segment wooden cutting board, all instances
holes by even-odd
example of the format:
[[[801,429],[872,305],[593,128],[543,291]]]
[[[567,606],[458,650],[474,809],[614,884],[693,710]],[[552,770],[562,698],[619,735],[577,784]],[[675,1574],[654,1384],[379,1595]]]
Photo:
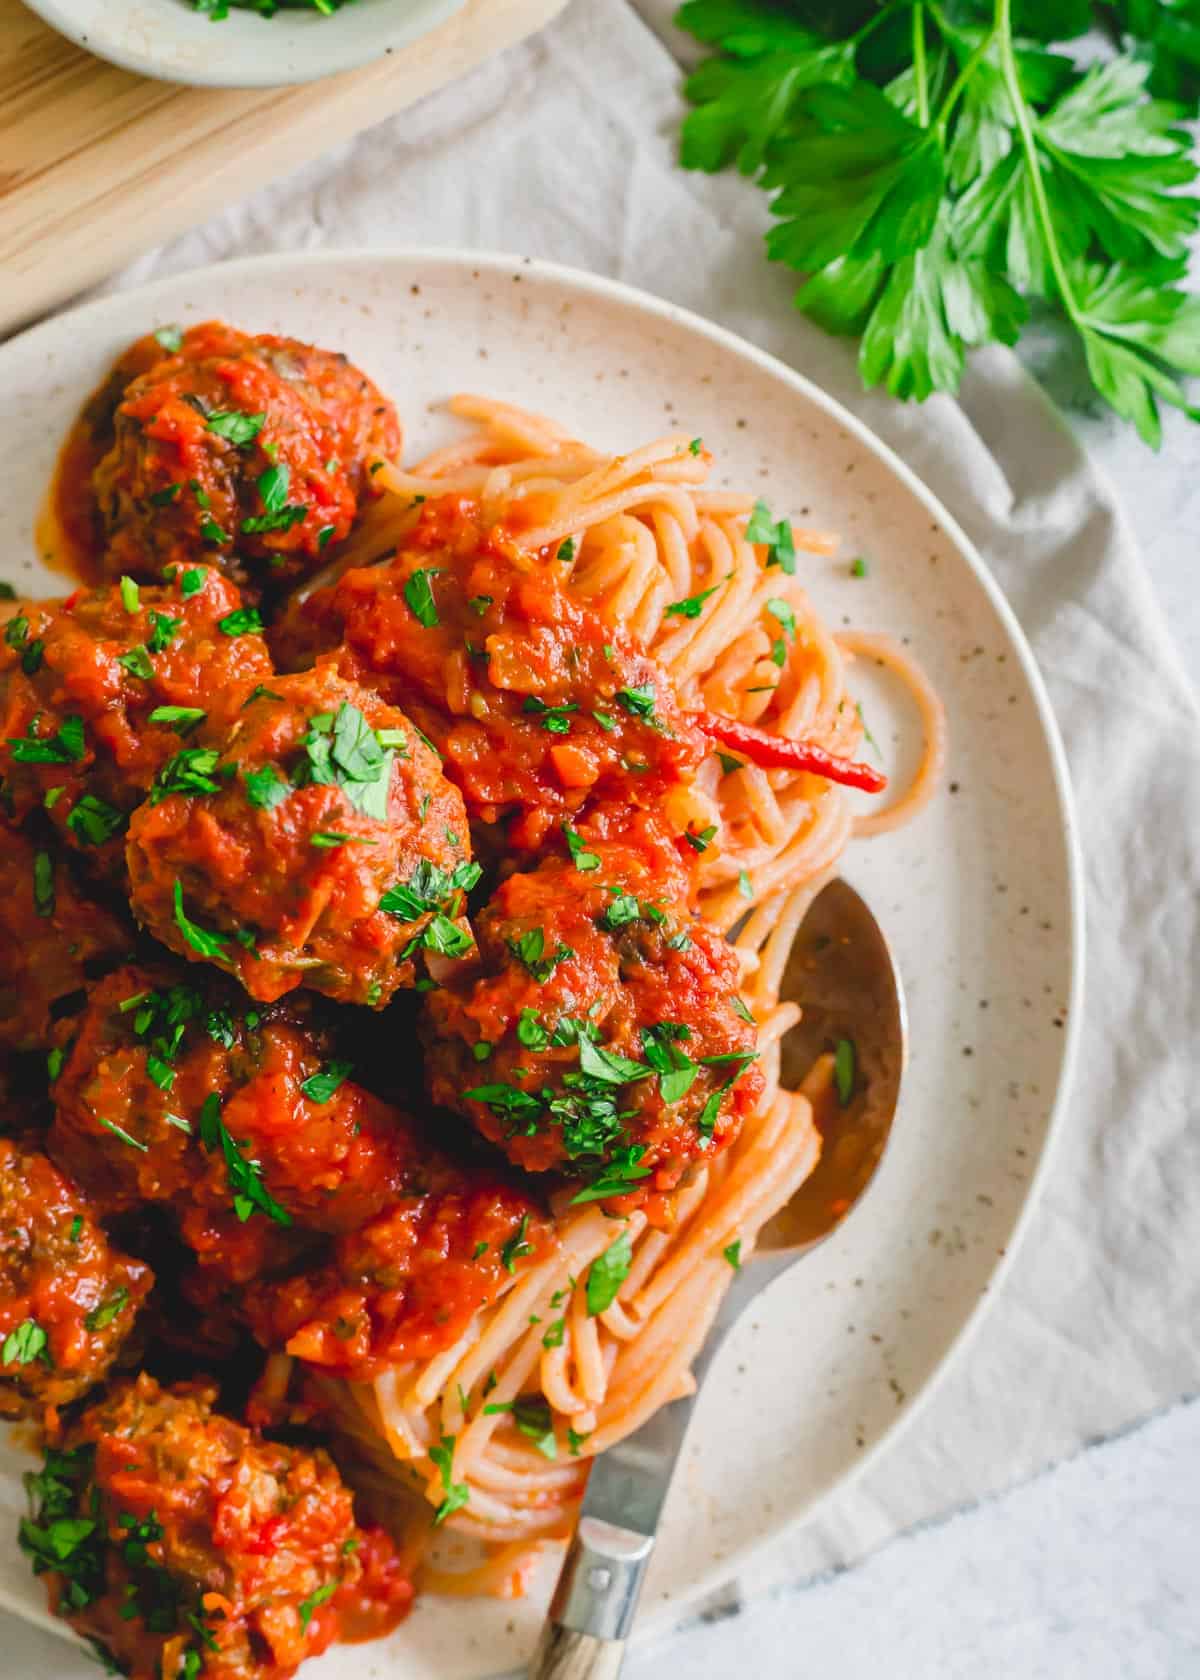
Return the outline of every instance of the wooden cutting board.
[[[185,88],[141,77],[102,62],[59,36],[17,0],[0,0],[0,334],[12,330],[96,282],[136,255],[433,91],[540,27],[564,7],[565,0],[469,0],[457,14],[425,38],[364,68],[302,86],[257,91]]]

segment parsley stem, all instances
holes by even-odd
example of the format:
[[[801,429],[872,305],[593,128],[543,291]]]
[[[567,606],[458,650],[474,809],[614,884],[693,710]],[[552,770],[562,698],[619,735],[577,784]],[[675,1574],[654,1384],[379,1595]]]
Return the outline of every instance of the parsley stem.
[[[1082,331],[1080,313],[1062,256],[1047,194],[1030,113],[1021,85],[1014,51],[1010,0],[995,0],[994,30],[999,42],[1000,71],[1014,112],[1019,139],[1028,171],[1034,207],[1065,312],[1073,324]]]
[[[926,51],[924,4],[918,3],[912,7],[912,43],[914,76],[917,104],[917,118],[921,128],[929,128],[930,114]]]
[[[996,26],[994,22],[962,66],[943,99],[939,109],[936,125],[942,145],[946,143],[948,126],[958,100],[974,76],[981,61],[986,57],[996,37]],[[947,27],[936,7],[931,7],[931,14],[944,33]]]

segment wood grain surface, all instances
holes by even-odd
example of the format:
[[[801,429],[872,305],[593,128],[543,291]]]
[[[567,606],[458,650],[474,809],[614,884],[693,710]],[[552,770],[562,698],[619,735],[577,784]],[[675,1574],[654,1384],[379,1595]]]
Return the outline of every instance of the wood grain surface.
[[[314,83],[277,89],[233,90],[186,88],[144,78],[102,62],[55,33],[17,0],[0,0],[0,333],[10,331],[96,282],[136,255],[444,85],[545,24],[566,0],[472,0],[435,32],[367,67]]]

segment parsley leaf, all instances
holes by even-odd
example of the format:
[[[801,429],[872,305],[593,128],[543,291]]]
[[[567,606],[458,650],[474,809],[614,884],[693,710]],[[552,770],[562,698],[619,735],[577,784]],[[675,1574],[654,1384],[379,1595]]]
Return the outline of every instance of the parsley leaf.
[[[233,611],[218,621],[218,629],[224,634],[231,637],[254,633],[260,633],[263,629],[263,621],[257,608],[241,608]]]
[[[239,1221],[245,1223],[255,1211],[264,1214],[283,1226],[291,1226],[291,1215],[275,1200],[264,1183],[262,1164],[244,1154],[244,1147],[231,1136],[223,1121],[221,1100],[214,1091],[206,1097],[200,1112],[198,1130],[201,1143],[208,1153],[220,1152],[224,1160],[235,1213]]]
[[[273,764],[269,763],[256,770],[245,773],[244,782],[248,803],[259,809],[273,809],[286,799],[293,790],[291,783],[284,778]]]
[[[439,1444],[429,1447],[429,1458],[440,1474],[444,1496],[434,1515],[434,1525],[439,1525],[455,1512],[468,1504],[470,1496],[469,1484],[452,1481],[453,1461],[456,1438],[452,1436],[442,1436]]]
[[[37,720],[32,720],[27,737],[9,738],[8,742],[13,760],[19,763],[63,763],[78,762],[84,758],[86,751],[84,728],[82,717],[71,715],[65,718],[55,734],[47,739],[33,734]]]
[[[436,627],[440,622],[433,593],[432,579],[442,572],[445,568],[424,568],[414,572],[406,582],[403,593],[407,605],[422,627]]]
[[[1200,7],[1195,0],[1119,0],[1104,9],[1081,0],[967,0],[951,7],[781,6],[770,0],[687,0],[678,21],[718,51],[689,78],[681,160],[686,167],[713,170],[736,165],[773,195],[768,254],[805,275],[796,304],[828,331],[859,337],[863,381],[916,401],[957,388],[972,348],[1016,341],[1029,317],[1029,298],[1043,298],[1077,336],[1097,392],[1153,446],[1159,439],[1161,402],[1200,419],[1180,380],[1197,369],[1197,335],[1192,299],[1182,288],[1182,258],[1200,219],[1200,198],[1183,191],[1197,176],[1192,137],[1178,123],[1200,92]],[[1049,42],[1075,37],[1095,19],[1128,51],[1088,64],[1049,50]]]
[[[265,424],[266,416],[264,412],[249,414],[234,410],[216,410],[209,414],[206,421],[206,429],[237,445],[247,445],[256,438]]]
[[[587,1312],[589,1317],[599,1316],[614,1303],[632,1266],[632,1245],[628,1230],[623,1230],[611,1246],[590,1265],[586,1287]]]
[[[601,860],[598,854],[586,850],[583,842],[579,835],[569,824],[564,822],[562,826],[569,853],[576,869],[582,872],[590,872],[599,868]]]
[[[203,929],[189,919],[184,912],[182,883],[176,878],[173,890],[175,921],[188,944],[202,956],[216,960],[222,959],[229,941],[228,936]]]
[[[36,1320],[27,1318],[9,1332],[0,1349],[0,1365],[25,1365],[45,1354],[47,1346],[47,1333]]]
[[[124,813],[91,794],[83,794],[67,816],[66,825],[82,844],[100,847],[124,829],[127,820]]]
[[[306,1098],[317,1104],[324,1104],[330,1101],[352,1070],[351,1062],[332,1061],[320,1073],[309,1076],[301,1084],[300,1089]]]
[[[330,1599],[337,1591],[341,1583],[335,1578],[324,1583],[297,1606],[301,1632],[306,1633],[315,1610]]]

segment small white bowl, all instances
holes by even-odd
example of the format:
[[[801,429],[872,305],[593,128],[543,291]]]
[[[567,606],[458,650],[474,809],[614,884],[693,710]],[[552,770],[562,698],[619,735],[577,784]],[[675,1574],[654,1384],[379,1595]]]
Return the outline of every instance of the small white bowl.
[[[278,10],[273,17],[234,8],[219,22],[194,8],[188,0],[27,0],[32,9],[60,33],[100,57],[151,78],[190,85],[229,88],[270,87],[307,82],[361,66],[428,34],[462,7],[466,0],[352,0],[330,16],[312,8]]]

